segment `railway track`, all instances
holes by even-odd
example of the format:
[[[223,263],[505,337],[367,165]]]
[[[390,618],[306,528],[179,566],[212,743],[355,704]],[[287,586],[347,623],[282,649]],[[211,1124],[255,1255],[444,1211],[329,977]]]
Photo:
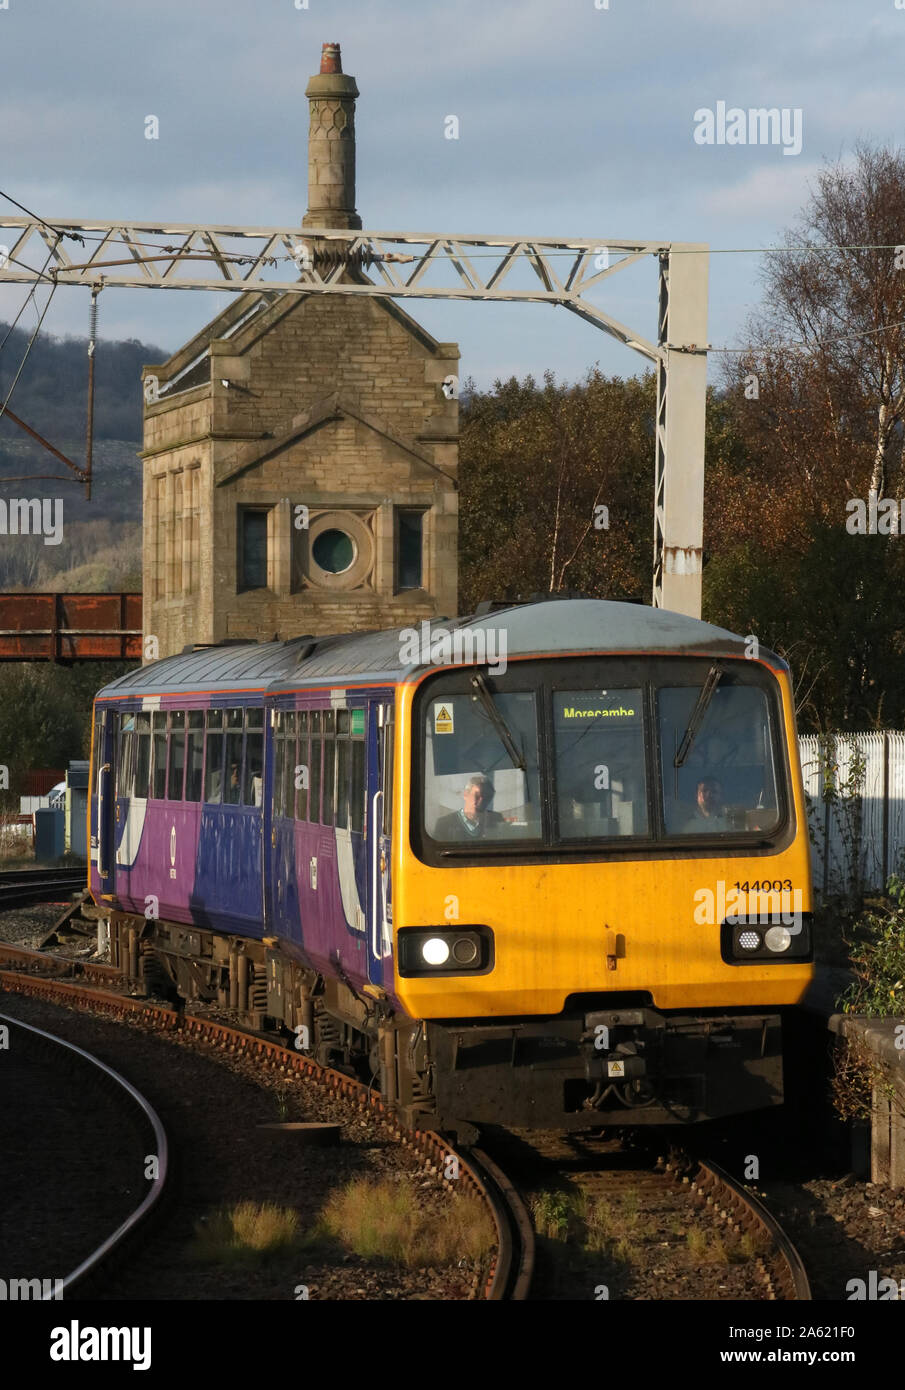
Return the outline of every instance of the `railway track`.
[[[680,1153],[658,1164],[644,1162],[617,1142],[578,1135],[516,1135],[504,1132],[465,1154],[433,1131],[408,1131],[397,1125],[375,1093],[356,1080],[325,1067],[269,1038],[241,1031],[212,1020],[178,1012],[114,990],[127,984],[119,968],[0,944],[0,974],[0,987],[122,1018],[139,1015],[154,1028],[181,1031],[228,1053],[251,1056],[259,1066],[303,1073],[309,1079],[387,1117],[395,1141],[416,1151],[430,1174],[442,1174],[451,1153],[456,1152],[463,1186],[483,1197],[497,1230],[497,1253],[481,1294],[491,1300],[654,1296],[633,1288],[630,1266],[620,1245],[634,1246],[637,1259],[670,1263],[662,1251],[677,1242],[690,1267],[688,1278],[674,1277],[672,1297],[722,1297],[718,1277],[701,1279],[715,1248],[726,1248],[734,1260],[729,1274],[739,1297],[792,1300],[811,1299],[807,1276],[796,1248],[766,1208],[718,1165]],[[593,1246],[576,1264],[575,1231],[569,1231],[568,1203],[552,1210],[571,1238],[560,1243],[543,1235],[549,1216],[537,1195],[552,1192],[572,1194],[574,1211],[592,1212]],[[710,1244],[694,1245],[687,1233],[710,1228]],[[665,1237],[655,1242],[636,1238],[639,1226]],[[738,1293],[740,1265],[744,1265],[743,1291]],[[655,1296],[671,1297],[669,1288]]]
[[[121,1133],[123,1109],[136,1123],[135,1157],[127,1163],[130,1184],[135,1184],[137,1175],[147,1173],[147,1159],[152,1154],[156,1160],[156,1173],[142,1180],[145,1190],[141,1200],[97,1245],[89,1249],[61,1279],[55,1272],[52,1279],[42,1274],[42,1300],[65,1298],[108,1263],[113,1255],[144,1225],[163,1197],[169,1170],[169,1156],[167,1135],[157,1113],[143,1095],[118,1072],[87,1051],[51,1033],[4,1013],[0,1013],[0,1023],[9,1033],[6,1066],[13,1065],[20,1057],[31,1063],[50,1056],[55,1066],[62,1065],[70,1095],[77,1094],[81,1100],[86,1092],[101,1089],[111,1095],[115,1108],[117,1132]],[[22,1109],[36,1112],[36,1122],[41,1123],[48,1100],[48,1089],[42,1086],[40,1102]],[[5,1243],[7,1250],[14,1239],[14,1232],[7,1231]],[[75,1087],[68,1083],[73,1073],[77,1079]],[[49,1251],[46,1258],[56,1258],[57,1251]],[[40,1144],[46,1143],[46,1134],[42,1132]],[[18,1211],[11,1224],[22,1218]]]
[[[115,992],[118,988],[125,991],[129,986],[120,969],[115,966],[74,956],[62,955],[0,942],[0,965],[5,963],[17,970],[43,977],[62,978],[103,985]]]
[[[763,1272],[771,1297],[781,1297],[789,1300],[806,1301],[811,1300],[811,1290],[805,1266],[800,1254],[777,1220],[761,1201],[745,1189],[718,1165],[710,1161],[699,1160],[694,1178],[689,1178],[692,1192],[707,1205],[715,1205],[722,1219],[737,1229],[746,1231],[766,1241],[771,1254],[771,1263],[764,1262]]]
[[[538,1234],[532,1299],[811,1299],[807,1276],[797,1250],[768,1210],[718,1165],[680,1152],[660,1160],[623,1146],[619,1139],[577,1134],[501,1131],[487,1138],[485,1145],[499,1169],[504,1169],[532,1216]]]
[[[75,869],[40,868],[0,872],[0,912],[41,902],[54,901],[61,895],[65,897],[85,886],[86,870],[82,867]]]
[[[294,1072],[384,1119],[392,1139],[418,1156],[426,1172],[435,1177],[447,1175],[450,1156],[455,1156],[456,1182],[485,1202],[497,1232],[497,1249],[477,1296],[495,1301],[524,1296],[528,1288],[522,1271],[531,1267],[531,1225],[515,1191],[491,1161],[459,1150],[434,1131],[411,1130],[400,1127],[374,1091],[358,1081],[322,1065],[270,1038],[238,1030],[218,1022],[157,1005],[132,996],[112,993],[110,989],[94,989],[81,982],[19,970],[0,969],[0,989],[68,1006],[84,1008],[109,1018],[138,1021],[160,1031],[175,1031],[228,1054],[252,1059],[256,1066],[284,1074]],[[0,959],[17,955],[31,965],[36,953],[0,946]],[[56,965],[64,958],[53,957]]]

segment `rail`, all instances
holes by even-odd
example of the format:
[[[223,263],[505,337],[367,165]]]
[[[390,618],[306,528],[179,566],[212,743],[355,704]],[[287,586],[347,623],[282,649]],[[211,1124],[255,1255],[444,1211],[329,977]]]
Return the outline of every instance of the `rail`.
[[[430,1174],[442,1174],[452,1153],[458,1160],[459,1182],[485,1202],[497,1229],[498,1248],[487,1275],[483,1296],[493,1301],[527,1298],[533,1264],[533,1229],[513,1187],[486,1155],[461,1152],[435,1131],[404,1128],[376,1093],[368,1086],[266,1037],[241,1031],[224,1024],[148,1003],[143,1000],[48,977],[0,969],[0,988],[57,1003],[89,1007],[97,1013],[120,1018],[141,1015],[143,1021],[166,1031],[175,1031],[223,1049],[229,1053],[253,1058],[258,1065],[284,1071],[292,1070],[376,1113],[388,1123],[393,1138],[419,1155]]]
[[[59,1293],[44,1295],[48,1300],[58,1296],[65,1296],[88,1275],[96,1270],[148,1216],[162,1198],[169,1169],[168,1141],[164,1128],[155,1110],[140,1092],[118,1072],[85,1050],[53,1034],[1,1012],[0,1019],[4,1024],[21,1030],[44,1043],[64,1050],[72,1058],[95,1069],[108,1082],[119,1088],[137,1108],[151,1129],[157,1161],[157,1176],[150,1180],[151,1186],[141,1202],[110,1235],[62,1280]]]

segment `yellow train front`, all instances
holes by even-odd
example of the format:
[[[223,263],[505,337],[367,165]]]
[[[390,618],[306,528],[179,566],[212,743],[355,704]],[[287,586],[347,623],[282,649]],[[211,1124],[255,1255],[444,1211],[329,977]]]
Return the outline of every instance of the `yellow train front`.
[[[422,638],[434,646],[396,687],[393,791],[383,872],[391,883],[395,1010],[380,1022],[380,1073],[385,1096],[413,1121],[451,1129],[490,1123],[536,1127],[687,1123],[775,1105],[783,1100],[783,1024],[803,999],[813,975],[809,842],[789,672],[784,662],[752,641],[676,614],[624,604],[562,600],[513,607]]]

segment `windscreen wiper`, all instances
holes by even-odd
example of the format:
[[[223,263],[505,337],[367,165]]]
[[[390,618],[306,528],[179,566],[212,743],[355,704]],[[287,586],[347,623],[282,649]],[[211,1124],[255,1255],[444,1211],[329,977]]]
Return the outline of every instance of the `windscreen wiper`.
[[[696,702],[683,737],[674,757],[674,767],[678,768],[684,765],[717,686],[722,676],[722,670],[715,664],[710,670]]]
[[[507,724],[496,705],[483,675],[478,672],[471,677],[471,682],[507,753],[514,766],[526,774],[526,789],[528,781],[526,761],[516,744]]]

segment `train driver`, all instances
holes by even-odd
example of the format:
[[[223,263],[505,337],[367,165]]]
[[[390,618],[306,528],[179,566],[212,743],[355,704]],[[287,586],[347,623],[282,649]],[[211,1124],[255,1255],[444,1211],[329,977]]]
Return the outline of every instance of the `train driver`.
[[[490,808],[494,788],[491,779],[482,773],[474,773],[468,780],[463,791],[463,807],[440,818],[434,830],[434,838],[443,841],[465,841],[483,838],[491,831],[504,823],[504,817]]]
[[[731,828],[726,815],[721,781],[717,778],[710,775],[698,781],[696,789],[696,807],[693,814],[682,827],[683,833],[696,834],[725,831]]]

